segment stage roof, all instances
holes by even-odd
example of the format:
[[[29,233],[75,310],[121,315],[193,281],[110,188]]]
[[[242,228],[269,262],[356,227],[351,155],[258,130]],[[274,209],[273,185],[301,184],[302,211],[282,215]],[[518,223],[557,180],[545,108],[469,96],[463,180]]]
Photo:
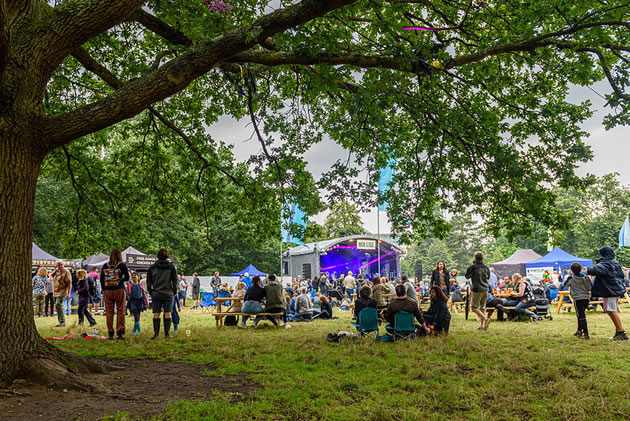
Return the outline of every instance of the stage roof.
[[[366,234],[364,235],[355,235],[339,238],[321,241],[319,242],[309,243],[289,249],[288,253],[292,256],[301,255],[324,251],[328,248],[337,244],[353,240],[367,239],[370,240],[379,240],[378,236],[370,234]],[[381,236],[380,240],[394,248],[401,250],[404,254],[405,249],[393,241],[389,237]]]

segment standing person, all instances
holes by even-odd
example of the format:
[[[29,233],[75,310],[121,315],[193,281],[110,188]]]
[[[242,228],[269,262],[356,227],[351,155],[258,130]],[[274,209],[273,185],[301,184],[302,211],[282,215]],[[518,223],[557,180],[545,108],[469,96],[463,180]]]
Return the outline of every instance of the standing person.
[[[171,338],[170,332],[172,307],[177,297],[177,273],[175,267],[168,259],[168,251],[162,248],[157,252],[158,261],[153,264],[149,269],[147,273],[147,287],[152,300],[153,323],[154,333],[152,339],[156,339],[159,335],[160,327],[160,313],[164,310],[164,330],[166,338]]]
[[[214,276],[211,279],[211,286],[214,288],[218,288],[218,287],[222,282],[218,271],[214,272]]]
[[[76,272],[78,282],[76,291],[78,296],[78,308],[77,312],[78,316],[78,325],[81,326],[84,324],[84,318],[87,318],[90,326],[91,327],[97,324],[88,309],[88,305],[92,299],[89,290],[89,278],[86,270],[81,269]]]
[[[128,284],[129,308],[134,318],[134,327],[131,335],[141,335],[140,313],[148,308],[148,300],[143,286],[139,282],[140,278],[137,272],[133,271],[131,277],[131,284]]]
[[[242,318],[238,328],[247,328],[246,324],[250,314],[257,314],[263,312],[262,300],[266,297],[266,291],[262,286],[260,277],[257,275],[252,278],[252,285],[246,289],[242,313],[246,314]],[[258,324],[254,321],[254,327]],[[244,279],[249,277],[246,276]]]
[[[200,282],[199,277],[198,279],[197,273],[193,273],[192,288],[192,297],[194,301],[193,307],[192,308],[193,310],[199,307]]]
[[[477,316],[480,322],[479,330],[486,330],[492,319],[486,317],[485,313],[485,307],[487,299],[488,282],[490,275],[490,271],[483,261],[484,257],[483,252],[479,251],[475,253],[474,262],[467,270],[465,275],[466,279],[470,279],[472,283],[471,292],[471,309]]]
[[[32,279],[32,289],[34,312],[39,317],[41,317],[44,306],[46,294],[46,284],[48,279],[48,275],[46,267],[40,267],[35,275]]]
[[[64,299],[70,299],[70,294],[72,279],[69,271],[64,267],[63,260],[59,259],[56,262],[56,268],[51,274],[53,282],[53,294],[58,320],[56,327],[65,327],[65,318],[63,306]]]
[[[623,273],[619,264],[614,258],[614,250],[610,247],[604,245],[599,251],[600,258],[596,262],[595,267],[587,269],[587,274],[595,277],[593,286],[591,291],[593,296],[603,298],[603,306],[604,310],[612,321],[616,330],[613,340],[628,340],[628,336],[622,326],[622,322],[617,313],[618,303],[619,297],[624,295],[625,289],[623,282]]]
[[[351,302],[352,302],[355,289],[356,285],[356,280],[353,276],[353,272],[349,271],[347,276],[344,278],[343,282],[343,286],[345,289],[346,294],[348,295]]]
[[[444,293],[448,298],[450,294],[449,289],[450,280],[451,278],[445,265],[444,261],[440,261],[436,263],[436,268],[432,271],[431,280],[430,286],[437,286],[443,290]]]
[[[583,339],[589,340],[588,329],[586,315],[586,310],[589,304],[590,298],[590,293],[592,286],[590,279],[582,273],[582,267],[580,263],[574,262],[570,266],[572,274],[567,279],[565,284],[570,290],[570,294],[573,299],[575,305],[578,322],[577,330],[574,335]]]
[[[318,285],[320,294],[320,296],[328,296],[329,292],[330,284],[329,282],[326,274],[322,274],[319,279]]]
[[[98,268],[92,266],[92,270],[88,274],[94,283],[94,294],[92,294],[92,303],[88,305],[88,311],[93,311],[93,314],[99,314],[99,308],[98,308],[100,300],[100,277],[98,272]],[[92,308],[93,305],[93,310]]]
[[[53,280],[51,275],[47,273],[47,277],[45,291],[46,289],[45,305],[44,310],[47,318],[49,313],[52,318],[54,314],[54,307],[53,284]]]
[[[250,288],[252,286],[253,282],[251,277],[250,277],[248,272],[246,272],[243,277],[240,281],[246,284],[246,290]]]
[[[312,282],[312,288],[315,292],[315,293],[319,292],[320,282],[320,277],[316,275]]]
[[[125,306],[126,302],[125,283],[129,281],[129,274],[127,266],[123,261],[122,254],[119,248],[114,248],[111,253],[108,261],[103,265],[100,275],[100,281],[103,292],[107,327],[110,341],[114,339],[114,332],[119,340],[124,339],[125,327]],[[116,308],[116,330],[114,330],[113,322],[114,318],[114,308]]]
[[[180,279],[178,284],[179,292],[179,297],[180,307],[185,307],[185,303],[187,291],[188,286],[190,285],[186,283],[185,277],[182,275]]]

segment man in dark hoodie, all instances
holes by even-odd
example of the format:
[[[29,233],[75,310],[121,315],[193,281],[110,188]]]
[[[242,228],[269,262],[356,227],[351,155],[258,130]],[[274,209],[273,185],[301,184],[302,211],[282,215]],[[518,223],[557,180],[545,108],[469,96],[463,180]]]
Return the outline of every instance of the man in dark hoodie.
[[[480,330],[486,330],[492,319],[485,316],[485,309],[487,298],[487,293],[489,284],[490,272],[489,268],[483,262],[484,257],[483,252],[479,251],[475,253],[475,262],[466,270],[465,278],[472,281],[470,303],[471,309],[477,316],[481,323],[479,327]]]
[[[617,312],[619,297],[624,295],[625,291],[624,282],[624,276],[620,265],[614,258],[614,252],[611,247],[605,246],[599,250],[600,259],[597,260],[596,266],[587,270],[587,274],[595,277],[591,293],[595,297],[602,297],[604,310],[614,323],[616,330],[613,340],[628,340],[628,336],[622,326],[621,321]]]
[[[177,293],[177,272],[174,266],[168,259],[168,251],[165,249],[160,249],[157,254],[158,260],[149,269],[147,275],[147,289],[152,298],[153,318],[154,335],[151,339],[155,339],[159,336],[160,326],[160,312],[164,309],[164,330],[166,338],[171,338],[170,331],[172,306]]]

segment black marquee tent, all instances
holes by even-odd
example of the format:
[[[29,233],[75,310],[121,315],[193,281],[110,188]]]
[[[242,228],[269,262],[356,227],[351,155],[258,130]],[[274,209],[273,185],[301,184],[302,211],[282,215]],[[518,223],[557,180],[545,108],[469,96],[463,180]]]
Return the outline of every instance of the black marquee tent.
[[[490,264],[490,268],[494,268],[496,275],[500,278],[513,275],[514,273],[518,273],[526,277],[526,264],[541,258],[541,256],[531,249],[524,249],[522,250],[518,250],[510,257],[500,262]]]

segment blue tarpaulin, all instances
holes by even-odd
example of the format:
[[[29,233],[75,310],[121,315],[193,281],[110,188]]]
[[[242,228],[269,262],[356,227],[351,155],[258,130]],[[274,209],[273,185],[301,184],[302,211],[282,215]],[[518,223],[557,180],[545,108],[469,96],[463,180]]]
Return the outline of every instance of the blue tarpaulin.
[[[251,264],[246,267],[246,268],[239,272],[230,274],[229,276],[238,276],[243,275],[247,273],[251,276],[257,275],[261,276],[265,276],[267,274],[260,271],[252,265]]]
[[[593,267],[593,262],[594,261],[577,257],[570,254],[558,247],[555,247],[554,249],[544,256],[539,259],[529,262],[525,264],[526,268],[553,267],[556,271],[560,268],[570,268],[570,265],[575,262],[579,263],[583,266],[589,267]]]

